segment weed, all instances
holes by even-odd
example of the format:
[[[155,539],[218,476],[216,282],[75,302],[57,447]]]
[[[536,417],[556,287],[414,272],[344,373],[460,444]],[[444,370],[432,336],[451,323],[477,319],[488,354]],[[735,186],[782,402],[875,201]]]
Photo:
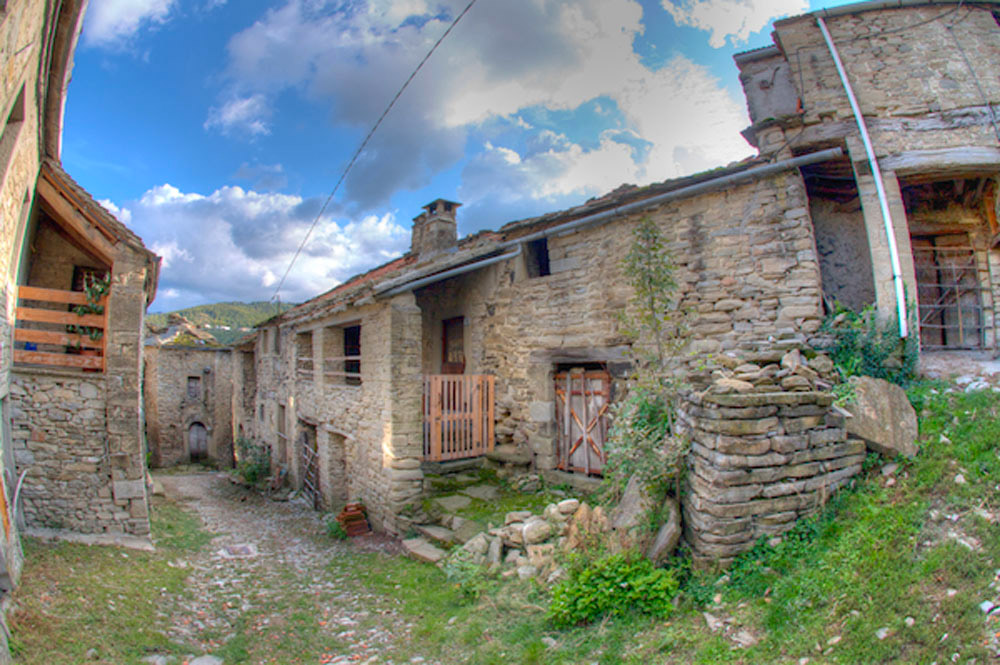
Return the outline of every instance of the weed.
[[[270,472],[270,450],[268,446],[241,437],[236,440],[237,456],[237,471],[249,484],[255,484],[267,477]]]
[[[345,540],[348,538],[348,534],[341,524],[332,513],[325,519],[327,535],[336,540]]]
[[[916,378],[919,344],[917,336],[911,335],[904,339],[899,339],[897,322],[893,320],[879,322],[874,306],[867,307],[859,313],[838,305],[836,310],[824,320],[821,331],[832,335],[835,341],[831,349],[826,349],[844,379],[859,375],[881,378],[905,387]]]
[[[645,558],[635,552],[625,552],[601,557],[581,569],[572,571],[567,579],[554,588],[547,616],[553,625],[563,627],[590,622],[605,616],[619,616],[634,612],[666,618],[674,611],[672,600],[678,591],[679,585],[672,571],[656,568]]]

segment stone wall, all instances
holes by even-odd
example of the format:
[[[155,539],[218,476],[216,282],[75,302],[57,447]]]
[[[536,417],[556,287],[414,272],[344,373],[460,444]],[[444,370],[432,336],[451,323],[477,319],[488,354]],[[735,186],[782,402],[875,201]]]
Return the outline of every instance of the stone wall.
[[[70,530],[81,533],[119,533],[145,535],[149,533],[148,511],[144,492],[131,497],[112,494],[112,466],[108,439],[107,400],[107,381],[105,375],[41,369],[18,369],[13,378],[11,388],[14,449],[18,470],[27,471],[22,490],[23,513],[27,526]]]
[[[294,486],[302,486],[302,432],[314,427],[320,460],[320,486],[324,507],[333,508],[344,499],[362,501],[367,507],[369,520],[375,527],[392,532],[401,528],[395,516],[421,493],[423,475],[419,468],[422,451],[420,356],[420,314],[409,293],[388,301],[352,309],[349,313],[331,314],[314,320],[265,329],[258,335],[255,376],[258,440],[270,446],[276,469],[284,465]],[[361,324],[361,382],[357,385],[347,384],[334,364],[328,365],[324,356],[344,354],[324,341],[328,336],[335,339],[343,326]],[[295,335],[311,331],[311,355],[307,364],[298,364],[308,350],[294,343]],[[330,373],[296,371],[299,366],[331,369]],[[277,354],[272,341],[275,334],[281,335]],[[285,422],[279,427],[280,407],[284,407]]]
[[[709,360],[706,367],[691,375],[696,388],[681,399],[678,431],[692,440],[682,501],[685,537],[698,564],[727,564],[761,537],[777,535],[791,529],[799,518],[812,514],[859,471],[867,453],[864,441],[850,439],[843,427],[843,416],[831,408],[834,396],[827,391],[835,374],[832,361],[821,353],[808,360],[801,350],[802,338],[787,330],[773,343],[748,344],[736,352],[728,352]]]
[[[818,329],[822,314],[820,276],[804,184],[796,170],[753,183],[678,201],[608,223],[548,239],[551,275],[530,278],[521,260],[512,260],[420,289],[415,294],[423,316],[423,370],[440,372],[441,319],[465,316],[466,373],[495,374],[498,443],[510,442],[531,450],[537,468],[550,469],[556,465],[553,374],[558,365],[601,361],[617,368],[628,362],[624,349],[629,340],[620,329],[619,312],[628,306],[629,290],[620,265],[631,243],[634,225],[647,213],[660,225],[676,263],[681,307],[690,312],[691,350],[700,353],[732,349],[745,340],[765,339],[786,327],[810,333]]]
[[[169,466],[189,461],[188,433],[192,424],[201,423],[208,431],[208,458],[223,467],[231,467],[233,458],[233,438],[232,411],[234,365],[237,361],[232,350],[219,348],[175,346],[145,346],[145,402],[148,444],[154,466]],[[197,395],[192,397],[188,391],[188,380],[197,378]]]

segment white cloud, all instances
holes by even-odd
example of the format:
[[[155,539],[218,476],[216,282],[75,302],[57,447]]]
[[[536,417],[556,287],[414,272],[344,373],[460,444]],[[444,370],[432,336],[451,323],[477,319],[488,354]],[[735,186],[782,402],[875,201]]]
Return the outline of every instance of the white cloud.
[[[383,204],[398,190],[424,188],[437,173],[456,164],[466,153],[467,139],[491,119],[508,118],[511,130],[531,137],[538,132],[516,115],[528,107],[570,110],[597,98],[610,99],[623,117],[623,128],[652,145],[648,151],[637,151],[605,138],[597,148],[565,147],[537,156],[500,142],[474,166],[480,171],[488,166],[509,171],[556,174],[551,181],[524,184],[541,198],[571,193],[593,193],[631,179],[639,183],[674,177],[746,157],[751,151],[738,133],[748,124],[745,108],[706,69],[678,55],[655,71],[643,65],[632,44],[642,30],[642,7],[633,0],[508,0],[476,4],[413,82],[367,148],[344,186],[345,201],[366,210]],[[347,10],[334,0],[288,0],[229,41],[228,95],[238,99],[275,95],[290,88],[331,105],[333,123],[366,130],[415,65],[465,2],[424,0],[369,0],[366,11]],[[748,0],[751,11],[741,25],[751,25],[764,11]],[[482,199],[489,191],[475,192],[464,182],[462,189]],[[489,177],[476,181],[489,188]],[[803,0],[780,0],[787,5]]]
[[[746,41],[750,35],[763,29],[772,19],[804,12],[809,8],[808,0],[680,0],[676,2],[669,0],[662,0],[662,6],[674,19],[678,25],[685,25],[711,32],[709,44],[717,49],[726,46],[727,39],[731,45]]]
[[[160,280],[161,294],[168,294],[170,308],[205,302],[232,300],[268,300],[315,216],[320,202],[284,194],[260,192],[227,186],[206,195],[182,191],[168,183],[148,190],[140,199],[127,205],[133,214],[131,226],[164,261]],[[320,221],[280,295],[286,301],[304,300],[332,287],[351,276],[406,252],[409,246],[410,231],[396,223],[392,214],[347,220],[325,215]]]
[[[83,36],[84,43],[89,46],[108,47],[122,46],[130,40],[143,26],[164,23],[168,18],[171,11],[175,4],[175,0],[92,0],[88,7]]]
[[[131,219],[131,211],[126,208],[119,208],[115,203],[108,199],[102,199],[97,202],[120,221],[126,225],[130,223]]]
[[[216,129],[227,135],[238,134],[244,134],[252,137],[270,134],[270,129],[266,121],[272,112],[264,95],[259,93],[244,97],[234,98],[217,107],[211,108],[204,124],[205,130]]]

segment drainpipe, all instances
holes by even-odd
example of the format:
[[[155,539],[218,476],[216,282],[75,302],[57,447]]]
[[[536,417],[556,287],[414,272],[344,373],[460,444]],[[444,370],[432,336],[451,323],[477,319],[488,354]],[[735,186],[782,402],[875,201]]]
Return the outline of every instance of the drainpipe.
[[[894,227],[880,169],[871,142],[869,132],[836,47],[822,16],[817,15],[816,19],[837,70],[854,115],[874,179],[885,229],[895,290],[900,338],[906,338],[908,334],[907,308],[904,291],[897,245],[895,240]]]
[[[515,251],[461,266],[453,269],[438,273],[385,290],[376,292],[376,297],[390,297],[405,292],[414,290],[423,286],[429,284],[469,272],[503,261],[517,257],[521,251],[520,246]]]

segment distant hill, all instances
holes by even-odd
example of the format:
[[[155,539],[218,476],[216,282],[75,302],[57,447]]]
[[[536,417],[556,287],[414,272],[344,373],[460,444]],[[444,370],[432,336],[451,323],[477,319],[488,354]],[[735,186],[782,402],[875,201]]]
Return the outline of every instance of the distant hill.
[[[272,302],[254,302],[250,303],[234,302],[226,302],[196,306],[174,312],[149,314],[146,318],[151,325],[158,327],[166,327],[169,314],[177,313],[200,327],[208,326],[206,330],[210,333],[223,345],[231,344],[246,334],[251,329],[261,322],[270,318],[278,313],[278,306]],[[280,311],[284,312],[295,305],[282,302]]]

